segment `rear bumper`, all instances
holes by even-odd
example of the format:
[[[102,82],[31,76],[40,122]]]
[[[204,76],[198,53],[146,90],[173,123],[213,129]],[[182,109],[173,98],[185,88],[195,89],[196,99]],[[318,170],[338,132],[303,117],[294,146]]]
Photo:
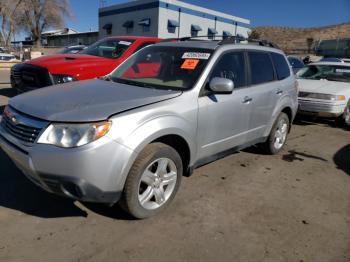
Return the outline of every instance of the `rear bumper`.
[[[310,100],[306,99],[302,99],[298,98],[299,106],[299,113],[304,114],[321,116],[322,117],[331,117],[335,118],[341,116],[344,112],[346,106],[345,102],[344,104],[336,102],[329,101],[325,102],[324,100],[315,100],[317,99]]]
[[[35,184],[45,190],[52,193],[82,201],[105,203],[111,204],[117,202],[121,195],[128,170],[126,166],[134,152],[106,137],[100,139],[86,146],[79,148],[69,149],[65,149],[47,145],[34,144],[33,147],[24,147],[16,143],[11,139],[7,139],[6,134],[3,134],[0,126],[0,147],[13,161],[18,168],[23,172],[25,176]]]

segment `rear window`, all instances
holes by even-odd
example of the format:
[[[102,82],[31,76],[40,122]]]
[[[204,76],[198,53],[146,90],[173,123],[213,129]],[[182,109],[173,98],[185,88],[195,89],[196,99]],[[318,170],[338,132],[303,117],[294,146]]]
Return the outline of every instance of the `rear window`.
[[[277,76],[278,80],[282,80],[289,77],[290,75],[290,69],[288,64],[284,56],[280,54],[275,53],[271,53],[272,57],[275,67],[277,74]]]
[[[264,52],[249,52],[248,54],[250,63],[251,77],[252,86],[253,85],[255,85],[273,81],[274,79],[274,71],[271,59],[269,54]]]

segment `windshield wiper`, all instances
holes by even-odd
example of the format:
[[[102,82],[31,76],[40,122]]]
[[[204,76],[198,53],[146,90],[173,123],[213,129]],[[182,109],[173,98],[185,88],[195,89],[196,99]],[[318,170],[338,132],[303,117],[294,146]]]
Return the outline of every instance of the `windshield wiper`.
[[[138,86],[141,87],[150,88],[154,89],[156,87],[149,85],[149,84],[136,81],[125,79],[118,78],[114,77],[110,77],[110,80],[114,82],[130,85]]]

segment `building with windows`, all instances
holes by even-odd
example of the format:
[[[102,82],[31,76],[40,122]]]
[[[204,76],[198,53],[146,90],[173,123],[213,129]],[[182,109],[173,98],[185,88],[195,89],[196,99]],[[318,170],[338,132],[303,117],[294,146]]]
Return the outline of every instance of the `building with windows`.
[[[174,38],[192,36],[206,36],[213,38],[218,35],[222,35],[226,37],[236,35],[248,36],[250,20],[231,15],[175,0],[139,0],[100,8],[99,11],[99,38],[114,35],[125,35],[148,36],[164,38]]]

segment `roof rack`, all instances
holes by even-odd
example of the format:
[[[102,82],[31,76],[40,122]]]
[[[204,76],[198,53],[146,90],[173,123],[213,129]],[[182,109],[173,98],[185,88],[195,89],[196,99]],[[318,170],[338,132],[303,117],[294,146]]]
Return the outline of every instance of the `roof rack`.
[[[276,44],[267,40],[263,39],[251,39],[239,36],[233,36],[222,40],[222,41],[219,42],[219,45],[230,44],[236,44],[240,43],[245,42],[249,44],[256,44],[256,45],[268,47],[280,49]]]
[[[217,35],[213,36],[203,35],[201,36],[195,36],[191,37],[191,36],[187,37],[177,38],[170,38],[161,40],[161,42],[184,41],[204,41],[201,39],[197,39],[200,38],[207,38],[206,41],[217,41],[218,45],[233,44],[239,44],[244,42],[250,44],[257,44],[255,45],[270,47],[280,49],[276,44],[267,40],[263,39],[250,39],[239,35],[235,36],[231,36]],[[215,39],[209,39],[209,37],[215,37],[213,38]],[[217,39],[214,38],[221,38],[223,39],[221,40]]]

